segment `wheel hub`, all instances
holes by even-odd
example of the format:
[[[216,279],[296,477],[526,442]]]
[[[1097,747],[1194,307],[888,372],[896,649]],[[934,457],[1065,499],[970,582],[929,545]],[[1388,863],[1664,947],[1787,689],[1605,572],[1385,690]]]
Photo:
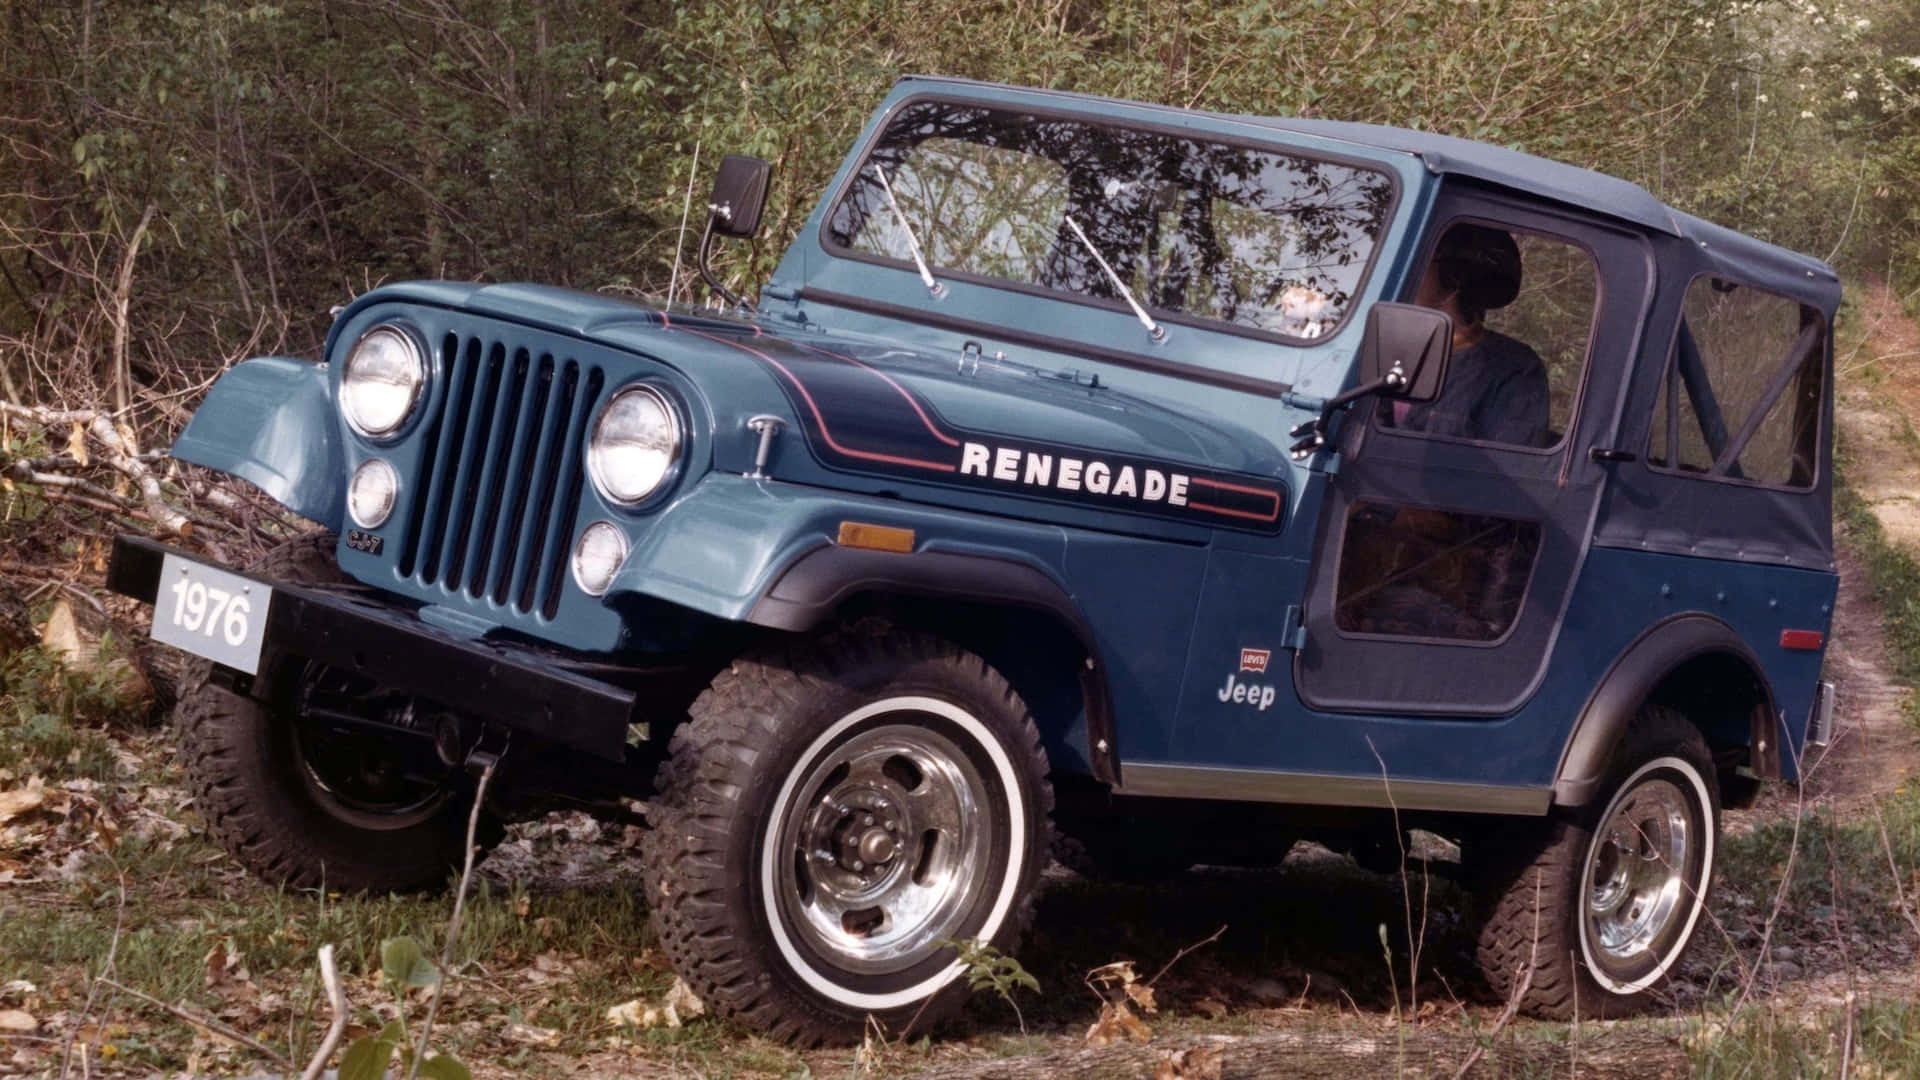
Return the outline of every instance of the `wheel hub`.
[[[984,785],[973,763],[950,740],[919,725],[896,724],[865,731],[812,764],[795,790],[797,797],[779,811],[790,824],[779,828],[779,841],[791,855],[782,861],[778,901],[800,936],[847,967],[872,973],[898,970],[922,960],[953,934],[980,887],[974,876],[986,858],[988,839],[975,798]]]
[[[1618,800],[1596,833],[1588,868],[1585,913],[1591,939],[1606,962],[1636,961],[1661,939],[1685,904],[1686,877],[1697,836],[1684,794],[1668,779],[1652,779]]]

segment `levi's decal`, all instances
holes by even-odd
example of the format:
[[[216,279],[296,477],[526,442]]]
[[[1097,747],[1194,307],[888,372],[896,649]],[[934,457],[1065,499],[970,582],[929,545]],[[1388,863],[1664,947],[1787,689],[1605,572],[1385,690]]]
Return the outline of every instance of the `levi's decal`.
[[[789,393],[815,452],[830,465],[967,487],[1016,493],[1185,521],[1277,533],[1282,515],[1282,491],[1270,481],[1176,465],[1139,456],[1082,450],[1057,444],[966,431],[946,424],[912,392],[887,373],[852,356],[820,347],[759,336],[741,339],[684,327],[675,328],[751,354],[773,370]]]

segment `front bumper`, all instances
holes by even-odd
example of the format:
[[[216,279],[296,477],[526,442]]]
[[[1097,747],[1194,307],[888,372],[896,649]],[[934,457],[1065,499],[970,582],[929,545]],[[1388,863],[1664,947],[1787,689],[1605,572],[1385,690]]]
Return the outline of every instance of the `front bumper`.
[[[264,655],[295,655],[359,674],[397,692],[428,699],[457,713],[515,729],[614,761],[622,760],[637,694],[557,665],[549,653],[516,643],[462,637],[423,622],[412,610],[363,587],[315,588],[241,574],[274,590],[264,633]],[[111,589],[151,605],[158,594],[162,557],[168,554],[209,565],[218,565],[143,537],[116,536],[106,582]]]

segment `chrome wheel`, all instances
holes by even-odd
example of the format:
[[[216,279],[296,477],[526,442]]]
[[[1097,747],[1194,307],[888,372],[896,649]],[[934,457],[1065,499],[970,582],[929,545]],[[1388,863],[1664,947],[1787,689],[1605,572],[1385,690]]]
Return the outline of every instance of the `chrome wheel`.
[[[1676,758],[1666,758],[1646,764],[1620,787],[1591,836],[1581,880],[1582,947],[1589,967],[1602,986],[1616,993],[1636,992],[1662,975],[1678,955],[1699,914],[1712,859],[1711,821],[1706,784],[1691,764]]]
[[[875,976],[900,971],[925,960],[956,934],[991,878],[984,871],[992,841],[980,801],[987,784],[974,760],[948,736],[895,714],[891,722],[859,731],[808,762],[776,811],[770,856],[780,915],[804,945],[842,970]]]

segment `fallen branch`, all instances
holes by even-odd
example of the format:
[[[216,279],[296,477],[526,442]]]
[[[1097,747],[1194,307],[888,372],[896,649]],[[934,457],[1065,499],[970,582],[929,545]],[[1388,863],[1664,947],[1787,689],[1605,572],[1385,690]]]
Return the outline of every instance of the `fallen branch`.
[[[187,535],[191,530],[191,522],[187,514],[166,501],[158,479],[148,465],[130,432],[116,424],[111,416],[99,410],[58,410],[40,406],[27,406],[0,400],[0,415],[26,420],[51,428],[69,425],[78,427],[104,450],[107,464],[130,481],[139,493],[139,503],[160,535]]]
[[[148,994],[103,976],[97,981],[167,1012],[179,1019],[214,1035],[251,1049],[272,1061],[281,1069],[291,1069],[292,1064],[283,1054],[260,1042],[210,1018],[196,1014],[182,1007],[170,1004]]]
[[[416,1080],[425,1057],[429,1039],[446,986],[451,976],[452,954],[460,931],[466,898],[472,882],[477,846],[477,828],[483,809],[487,789],[498,760],[488,762],[478,780],[467,827],[464,866],[441,958],[439,980],[435,986],[407,1074],[407,1080]]]
[[[348,1021],[348,1009],[346,996],[337,974],[332,944],[321,946],[318,956],[323,982],[327,991],[332,1018],[328,1031],[302,1076],[302,1080],[317,1080],[325,1070],[326,1064],[343,1035]]]

